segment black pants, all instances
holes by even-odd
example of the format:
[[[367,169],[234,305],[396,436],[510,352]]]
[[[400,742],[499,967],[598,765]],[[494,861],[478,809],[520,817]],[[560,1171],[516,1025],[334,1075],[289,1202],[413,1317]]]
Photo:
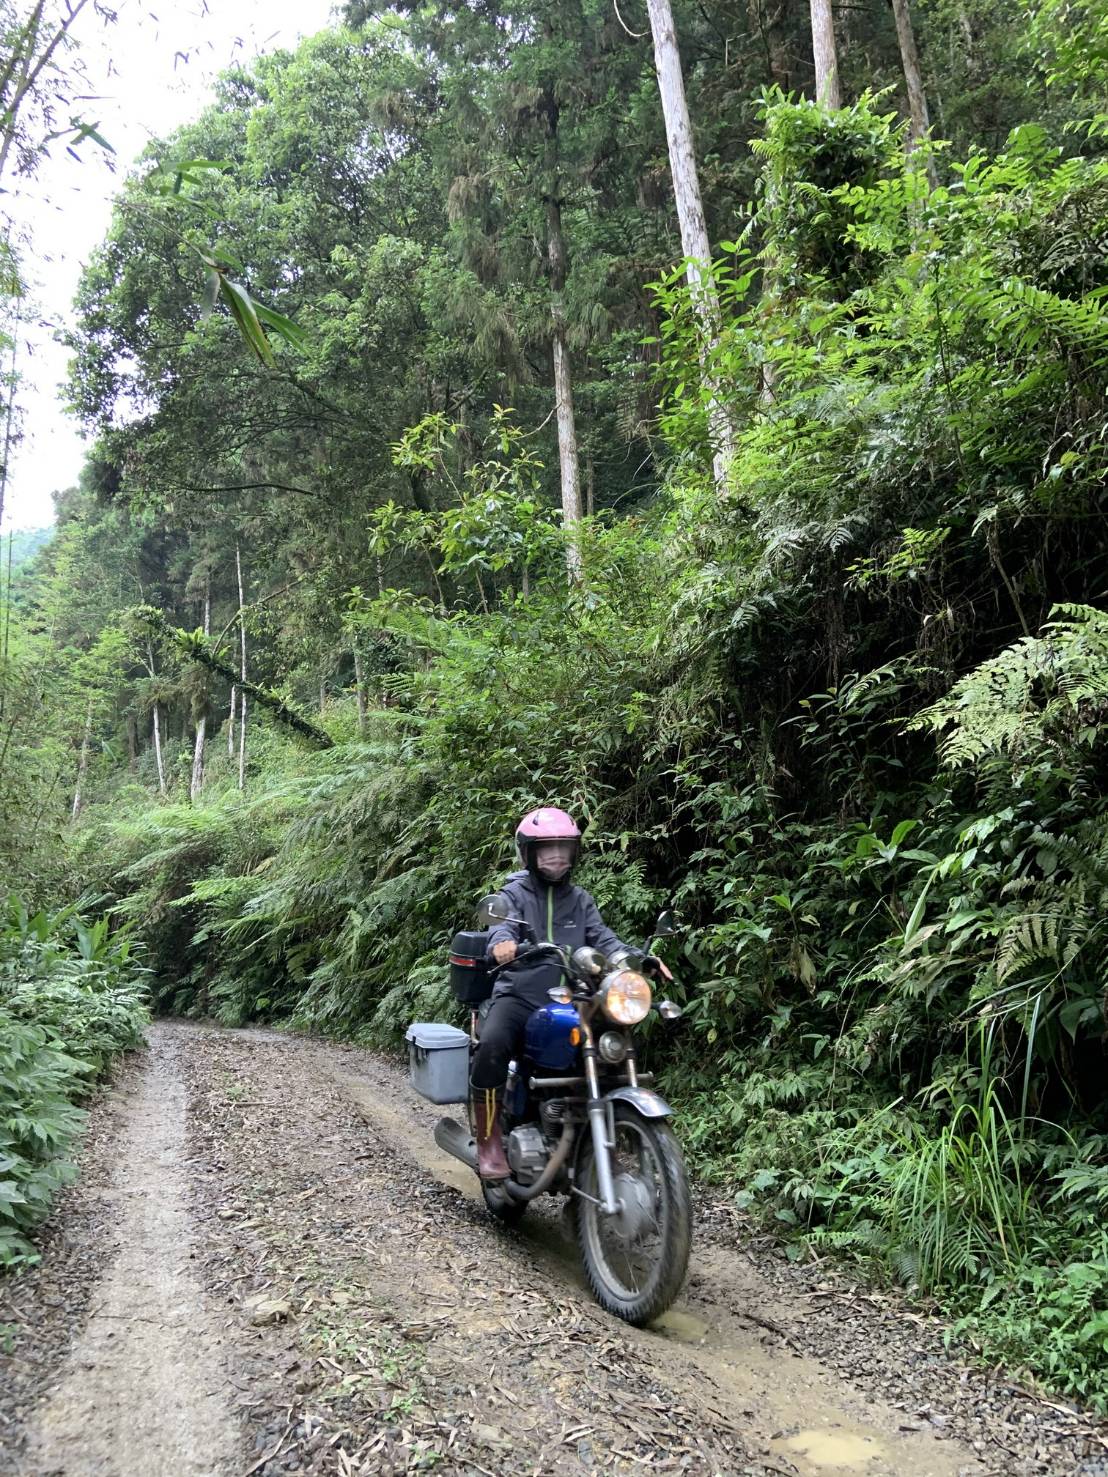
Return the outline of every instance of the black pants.
[[[507,1075],[509,1061],[517,1054],[522,1041],[526,1022],[537,1006],[527,1000],[511,995],[502,995],[495,998],[481,1026],[480,1041],[471,1065],[471,1083],[479,1090],[498,1089],[504,1085]]]

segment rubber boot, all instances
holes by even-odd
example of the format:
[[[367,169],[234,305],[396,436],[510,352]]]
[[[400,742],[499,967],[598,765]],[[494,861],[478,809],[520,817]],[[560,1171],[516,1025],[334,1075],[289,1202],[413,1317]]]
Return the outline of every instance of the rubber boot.
[[[500,1116],[502,1095],[499,1090],[471,1088],[471,1100],[477,1144],[479,1177],[485,1181],[500,1181],[510,1177],[511,1171],[504,1152]]]

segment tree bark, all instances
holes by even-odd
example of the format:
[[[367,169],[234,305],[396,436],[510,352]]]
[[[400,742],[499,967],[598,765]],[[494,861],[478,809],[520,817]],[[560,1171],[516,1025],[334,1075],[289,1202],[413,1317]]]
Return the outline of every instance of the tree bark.
[[[568,538],[566,550],[567,569],[572,580],[580,580],[582,570],[578,531],[581,514],[578,475],[578,460],[570,365],[563,320],[559,320],[555,309],[552,343],[563,522]]]
[[[830,0],[810,0],[810,5],[817,101],[829,109],[839,109],[842,105],[833,14]]]
[[[83,789],[87,772],[93,720],[93,698],[90,694],[87,702],[86,717],[80,751],[77,777],[70,819],[75,822],[81,813],[83,802]]]
[[[165,796],[166,788],[161,736],[160,709],[158,701],[155,699],[152,710],[152,732],[156,761],[159,794]],[[155,659],[152,641],[147,639],[147,668],[152,681],[156,674]]]
[[[929,113],[922,77],[908,0],[891,0],[907,91],[910,115],[909,140],[910,150],[927,141],[930,129]],[[926,162],[927,176],[932,189],[937,188],[938,180],[933,158],[929,156]]]
[[[236,683],[231,683],[228,725],[228,757],[233,760],[235,751],[235,737],[238,694],[238,688]]]
[[[195,804],[203,788],[205,747],[207,723],[207,710],[197,719],[192,771],[190,785],[190,801]],[[203,630],[205,637],[211,637],[211,595],[209,574],[206,578],[204,602]]]
[[[166,792],[165,774],[161,739],[160,716],[160,705],[156,700],[153,705],[152,716],[152,728],[157,770],[159,795],[165,796]]]
[[[728,473],[735,449],[731,424],[722,403],[711,360],[719,341],[721,321],[719,301],[711,271],[711,254],[699,183],[692,132],[670,0],[648,0],[657,76],[666,129],[672,180],[691,297],[700,330],[700,356],[703,382],[709,398],[708,416],[713,445],[713,476],[717,493],[726,493]]]
[[[247,680],[247,641],[245,627],[245,605],[240,546],[236,541],[236,568],[239,598],[240,649],[240,696],[241,702],[239,728],[238,771],[238,787],[240,791],[245,789],[245,777],[247,715],[247,697],[245,685]]]
[[[563,524],[567,535],[566,558],[570,579],[575,581],[581,578],[581,560],[578,536],[581,511],[578,449],[573,400],[571,367],[567,336],[564,298],[567,272],[567,260],[562,222],[557,147],[559,110],[552,88],[544,90],[542,105],[546,122],[545,173],[547,248],[552,328],[551,335]]]

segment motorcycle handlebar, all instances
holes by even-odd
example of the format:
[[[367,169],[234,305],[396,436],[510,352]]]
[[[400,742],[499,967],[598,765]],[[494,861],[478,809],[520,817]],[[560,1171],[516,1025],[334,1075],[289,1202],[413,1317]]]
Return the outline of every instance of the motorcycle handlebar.
[[[558,945],[548,942],[533,942],[520,949],[512,959],[506,961],[502,964],[493,964],[496,970],[507,968],[530,961],[543,954],[552,954],[556,956],[556,961],[564,970],[566,966],[562,950]]]
[[[550,962],[556,962],[565,973],[570,973],[565,954],[561,947],[549,941],[533,941],[520,949],[514,957],[503,964],[493,965],[496,970],[530,962],[538,959],[541,955],[554,956]],[[660,983],[673,983],[673,976],[661,959],[648,955],[639,962],[638,967],[651,978]]]
[[[544,953],[552,953],[557,955],[558,962],[564,964],[563,954],[559,946],[549,942],[535,942],[517,953],[516,958],[512,962],[521,962]]]

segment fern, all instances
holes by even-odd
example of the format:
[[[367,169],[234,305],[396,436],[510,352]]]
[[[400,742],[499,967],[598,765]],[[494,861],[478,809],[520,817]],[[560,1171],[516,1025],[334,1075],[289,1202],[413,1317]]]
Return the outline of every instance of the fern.
[[[940,755],[949,767],[967,766],[994,754],[1031,755],[1045,747],[1056,749],[1061,742],[1085,746],[1096,739],[1101,721],[1100,707],[1108,700],[1108,615],[1090,606],[1057,606],[1043,636],[1026,636],[957,682],[950,693],[912,719],[908,729],[930,729],[940,736]]]

